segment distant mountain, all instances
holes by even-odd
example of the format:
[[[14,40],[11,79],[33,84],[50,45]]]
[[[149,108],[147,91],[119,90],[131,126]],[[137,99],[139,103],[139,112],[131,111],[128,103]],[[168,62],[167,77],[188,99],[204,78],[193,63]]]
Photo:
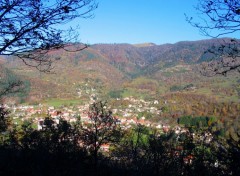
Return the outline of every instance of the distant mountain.
[[[146,77],[149,79],[160,81],[164,81],[171,85],[179,83],[178,73],[170,78],[169,75],[174,72],[184,72],[187,80],[190,82],[194,79],[192,76],[194,72],[194,66],[202,61],[207,60],[203,56],[203,52],[215,45],[220,45],[223,40],[227,41],[231,39],[210,39],[212,40],[191,41],[187,41],[170,44],[158,45],[151,43],[138,44],[134,45],[128,44],[95,44],[82,51],[76,52],[67,52],[63,50],[55,51],[51,53],[52,60],[54,61],[54,67],[53,74],[47,74],[39,73],[38,71],[23,64],[20,60],[9,58],[4,61],[0,58],[0,63],[4,63],[5,66],[12,69],[16,74],[21,75],[30,80],[32,87],[30,95],[32,99],[57,98],[63,97],[68,98],[76,98],[79,94],[79,90],[89,86],[93,89],[95,88],[101,90],[102,95],[111,90],[121,89],[128,86],[135,86],[134,79],[141,80],[138,84],[142,81],[149,82],[144,79],[138,79],[142,77]]]
[[[154,43],[141,43],[139,44],[134,44],[135,47],[145,47],[156,46],[156,44]]]
[[[223,43],[228,43],[232,39],[225,38],[221,39],[215,39],[195,41],[186,41],[180,42],[173,44],[169,44],[157,45],[150,43],[136,45],[124,44],[97,44],[90,47],[95,50],[102,55],[113,65],[123,71],[131,75],[135,75],[140,71],[147,70],[143,73],[151,72],[152,73],[158,71],[159,67],[165,66],[167,67],[176,65],[180,63],[189,64],[194,64],[199,63],[206,60],[205,57],[204,52],[211,48],[213,45],[218,46]]]

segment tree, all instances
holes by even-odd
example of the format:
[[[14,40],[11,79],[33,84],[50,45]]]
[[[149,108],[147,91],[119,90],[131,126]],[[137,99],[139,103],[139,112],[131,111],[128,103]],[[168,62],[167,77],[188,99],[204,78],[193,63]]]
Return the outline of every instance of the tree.
[[[4,97],[9,96],[23,96],[27,94],[29,90],[29,86],[30,86],[28,81],[25,81],[8,69],[0,65],[0,101],[3,101]]]
[[[200,32],[204,35],[214,37],[216,38],[224,35],[233,33],[238,32],[240,31],[240,2],[237,0],[207,0],[201,1],[199,0],[196,10],[199,12],[202,18],[202,22],[194,22],[192,17],[187,17],[187,21],[193,26],[199,28]],[[216,32],[217,30],[217,34],[211,34],[211,32]]]
[[[223,41],[219,44],[215,46],[213,46],[204,53],[204,54],[206,58],[207,56],[210,61],[211,62],[204,62],[201,66],[200,73],[201,71],[202,75],[208,76],[221,75],[225,75],[225,76],[231,71],[236,71],[240,72],[240,42],[239,40],[231,39],[223,39]]]
[[[148,154],[149,150],[148,148],[150,135],[152,131],[151,129],[147,127],[140,124],[138,124],[129,129],[125,129],[122,137],[117,146],[113,149],[112,154],[113,158],[117,158],[117,161],[121,167],[125,169],[130,171],[134,171],[133,173],[125,174],[128,175],[133,175],[139,173],[143,174],[141,175],[146,175],[147,172],[149,176],[150,175],[153,175],[148,171],[152,169],[150,168],[149,170],[149,165],[147,165],[149,162]]]
[[[75,32],[72,28],[68,29],[61,28],[61,25],[65,24],[77,18],[90,18],[93,16],[92,11],[97,8],[97,3],[93,0],[18,0],[0,0],[0,55],[11,55],[16,56],[22,60],[26,64],[42,71],[50,71],[52,62],[51,58],[47,55],[50,50],[64,48],[74,42],[78,38]],[[83,45],[81,49],[85,48],[87,45]]]
[[[195,22],[192,17],[186,17],[186,20],[194,27],[198,28],[203,35],[213,37],[215,38],[234,33],[240,33],[240,4],[239,0],[207,0],[201,1],[199,0],[196,10],[200,13],[200,17],[201,21],[199,22]],[[213,76],[219,74],[225,75],[232,70],[236,70],[240,72],[240,40],[231,39],[229,40],[225,40],[219,45],[212,48],[208,50],[205,54],[211,54],[215,55],[217,59],[203,65],[201,73],[207,76]]]
[[[46,117],[44,121],[44,128],[41,130],[37,130],[33,128],[33,121],[24,121],[22,125],[14,125],[6,130],[4,134],[0,130],[0,152],[1,156],[0,165],[0,175],[34,175],[38,174],[43,175],[88,175],[88,174],[92,175],[92,170],[88,170],[87,165],[88,157],[84,149],[79,147],[77,129],[68,122],[60,118],[59,124],[56,124],[50,117]],[[1,107],[0,110],[1,113]]]
[[[100,101],[92,104],[90,106],[88,114],[89,122],[87,125],[82,127],[82,142],[83,142],[85,146],[89,148],[92,155],[93,155],[95,167],[97,168],[99,156],[98,154],[100,147],[104,144],[111,144],[115,143],[119,140],[120,134],[120,127],[118,121],[118,119],[113,116],[111,111],[107,110],[106,107],[106,102],[104,102]]]
[[[9,124],[9,120],[8,116],[10,112],[7,110],[1,105],[0,106],[0,133],[5,132]]]

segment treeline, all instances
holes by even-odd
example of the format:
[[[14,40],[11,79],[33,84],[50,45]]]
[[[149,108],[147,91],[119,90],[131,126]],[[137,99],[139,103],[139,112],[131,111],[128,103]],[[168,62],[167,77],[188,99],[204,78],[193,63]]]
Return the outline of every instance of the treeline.
[[[38,130],[34,129],[30,121],[25,121],[21,126],[17,126],[12,123],[8,116],[8,112],[1,106],[0,113],[0,175],[238,175],[240,170],[239,164],[240,160],[240,148],[239,143],[231,139],[224,138],[214,133],[214,123],[205,127],[200,128],[194,127],[182,128],[182,130],[171,129],[165,130],[146,127],[139,124],[129,129],[123,129],[118,121],[106,107],[105,103],[100,102],[91,105],[88,114],[90,123],[86,124],[78,116],[76,122],[71,124],[60,118],[58,123],[54,122],[51,117],[46,117],[42,125],[42,129]],[[110,148],[104,151],[101,146],[109,144]],[[204,118],[200,118],[199,121],[204,121]],[[182,122],[187,123],[182,118]]]
[[[239,103],[235,102],[220,102],[215,98],[208,96],[190,93],[172,93],[162,97],[162,99],[166,101],[168,103],[166,104],[161,104],[169,109],[162,115],[165,116],[173,116],[177,117],[186,116],[210,116],[217,117],[230,120],[235,118],[239,116],[240,108]]]
[[[181,116],[183,117],[179,117],[177,121],[179,125],[181,125],[190,128],[201,128],[199,129],[206,128],[211,128],[211,133],[219,137],[225,138],[225,139],[234,141],[239,144],[240,140],[240,120],[237,116],[236,118],[231,120],[222,118],[220,119],[215,117],[201,116],[194,117],[192,116]]]
[[[207,127],[211,125],[213,123],[217,121],[218,120],[214,117],[194,117],[194,118],[191,116],[183,116],[179,118],[178,119],[178,124],[180,124],[184,125],[188,127],[194,126],[195,127]]]
[[[23,102],[24,100],[27,96],[30,91],[30,83],[28,80],[24,80],[23,77],[18,76],[10,70],[0,65],[0,98],[8,96],[8,97],[12,97],[16,96],[18,97],[20,102]]]

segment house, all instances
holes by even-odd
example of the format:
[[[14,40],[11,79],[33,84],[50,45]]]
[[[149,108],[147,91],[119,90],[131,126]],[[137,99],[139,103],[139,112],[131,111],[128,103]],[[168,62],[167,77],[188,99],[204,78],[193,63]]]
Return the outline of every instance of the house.
[[[183,160],[185,164],[190,164],[188,165],[192,164],[193,159],[193,155],[189,155],[185,157],[184,156]]]
[[[162,124],[158,124],[156,127],[157,129],[161,129],[163,127]]]
[[[100,150],[104,152],[109,152],[110,144],[103,144],[100,146]]]
[[[166,133],[168,133],[170,129],[170,126],[168,126],[164,125],[163,127],[163,131]]]
[[[42,130],[44,125],[44,120],[42,119],[38,119],[37,126],[37,130]]]

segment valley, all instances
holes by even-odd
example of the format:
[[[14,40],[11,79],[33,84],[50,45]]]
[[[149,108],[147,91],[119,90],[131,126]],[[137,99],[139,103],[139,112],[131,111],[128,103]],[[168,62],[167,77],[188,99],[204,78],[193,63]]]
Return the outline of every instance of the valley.
[[[29,87],[26,95],[20,98],[10,98],[9,103],[15,104],[22,103],[30,105],[35,105],[42,104],[46,106],[64,107],[75,105],[90,104],[94,101],[107,101],[112,109],[122,109],[123,112],[116,115],[124,116],[129,110],[124,110],[121,108],[131,106],[129,99],[152,102],[157,101],[159,104],[153,104],[153,108],[159,113],[153,113],[150,108],[139,111],[132,109],[129,118],[147,116],[148,120],[155,122],[160,120],[169,122],[171,124],[176,124],[176,119],[182,116],[214,116],[220,119],[225,118],[234,118],[240,113],[239,100],[239,93],[240,89],[239,84],[240,79],[238,74],[233,72],[226,76],[205,77],[199,71],[199,67],[202,61],[204,51],[214,45],[218,44],[222,39],[207,40],[190,42],[181,42],[174,44],[157,45],[153,44],[141,44],[137,45],[123,44],[99,44],[93,45],[82,51],[78,52],[69,52],[60,50],[49,53],[53,63],[53,70],[49,73],[43,73],[33,68],[27,66],[23,63],[13,58],[5,59],[3,65],[10,70],[16,75],[29,82]]]
[[[153,140],[159,140],[161,144],[167,143],[163,146],[167,157],[177,159],[183,155],[184,159],[179,161],[185,166],[192,166],[191,162],[198,159],[197,155],[185,155],[183,147],[190,151],[185,145],[191,140],[190,144],[195,146],[196,152],[201,146],[208,147],[215,144],[222,146],[222,141],[225,148],[229,147],[225,141],[230,141],[237,146],[239,139],[240,89],[240,78],[238,73],[233,71],[226,76],[221,75],[210,77],[201,75],[199,68],[205,60],[204,51],[216,43],[216,39],[191,42],[181,42],[174,44],[157,45],[153,44],[140,44],[136,45],[124,44],[97,44],[79,52],[51,51],[49,56],[53,64],[53,69],[48,73],[44,73],[28,66],[16,58],[10,57],[1,59],[1,67],[0,92],[10,85],[19,80],[23,83],[19,92],[14,90],[2,98],[3,104],[0,108],[7,110],[6,114],[10,117],[11,130],[9,139],[21,141],[20,145],[24,145],[30,140],[35,140],[34,135],[47,135],[40,139],[36,138],[36,141],[47,140],[49,134],[59,135],[57,139],[60,145],[67,140],[71,141],[76,140],[76,146],[91,152],[85,155],[92,157],[91,148],[93,144],[89,142],[87,132],[92,130],[95,124],[100,124],[96,130],[102,130],[104,136],[108,131],[111,135],[116,131],[122,133],[122,137],[118,136],[120,145],[116,145],[108,140],[98,145],[97,154],[103,158],[111,156],[110,162],[120,161],[125,162],[125,153],[130,146],[134,152],[133,144],[137,146],[139,154],[144,156],[158,145]],[[103,105],[94,110],[90,109],[95,105]],[[105,114],[108,119],[113,120],[113,123],[105,121]],[[103,115],[90,115],[102,111]],[[175,152],[172,156],[168,148]],[[69,135],[66,139],[61,135]],[[214,165],[219,161],[214,159]],[[148,161],[144,157],[142,161]],[[210,156],[214,155],[213,151]],[[31,145],[35,145],[34,141]]]
[[[0,175],[63,176],[76,175],[103,176],[158,176],[162,175],[179,176],[212,176],[239,175],[240,171],[240,33],[240,0],[170,1],[108,1],[86,0],[0,0],[0,153]]]

